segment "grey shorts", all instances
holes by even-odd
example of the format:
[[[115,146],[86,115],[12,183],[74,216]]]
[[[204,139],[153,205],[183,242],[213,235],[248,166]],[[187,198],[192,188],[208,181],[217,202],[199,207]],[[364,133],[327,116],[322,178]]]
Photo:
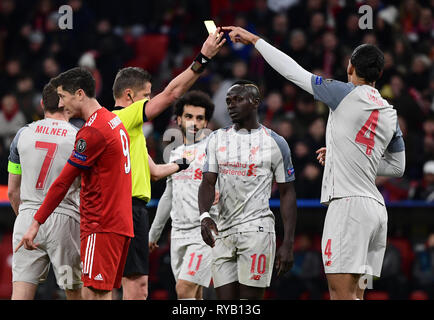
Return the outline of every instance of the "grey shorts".
[[[387,212],[385,207],[377,201],[371,198],[365,197],[347,197],[338,199],[332,200],[328,208],[325,220],[321,246],[325,273],[340,273],[367,274],[380,277],[387,239]]]
[[[173,273],[177,282],[180,279],[195,283],[204,287],[208,287],[211,280],[212,248],[206,244],[202,239],[195,238],[191,239],[185,238],[176,238],[171,240],[171,264]]]
[[[216,239],[215,246],[212,251],[214,256],[213,271],[213,277],[214,287],[219,287],[234,282],[238,282],[244,285],[264,288],[270,286],[274,262],[276,245],[275,237],[275,233],[269,232],[261,232],[250,231],[246,232],[239,232],[225,236]]]
[[[34,242],[39,244],[39,248],[35,250],[26,250],[23,245],[16,253],[13,253],[12,264],[12,268],[13,282],[28,282],[36,285],[46,280],[51,262],[56,279],[60,288],[65,289],[77,289],[82,287],[81,277],[80,254],[80,223],[74,219],[64,214],[53,213],[40,228]],[[13,233],[13,249],[17,246],[31,224],[36,210],[29,209],[21,210],[15,221]]]

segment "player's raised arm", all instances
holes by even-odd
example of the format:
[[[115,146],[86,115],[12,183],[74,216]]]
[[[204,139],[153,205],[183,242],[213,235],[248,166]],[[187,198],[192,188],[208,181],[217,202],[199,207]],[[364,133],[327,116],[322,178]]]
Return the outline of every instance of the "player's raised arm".
[[[296,62],[293,59],[258,36],[251,33],[240,27],[228,26],[221,28],[226,31],[230,31],[229,34],[230,39],[234,42],[240,42],[246,44],[252,44],[261,54],[268,64],[284,77],[311,94],[313,94],[312,83],[312,78],[313,74],[303,68]]]
[[[146,104],[145,112],[148,120],[152,120],[173,103],[177,99],[181,97],[194,83],[198,79],[208,63],[215,56],[227,40],[223,37],[223,32],[221,32],[219,27],[214,34],[210,34],[203,45],[200,52],[190,67],[189,67],[170,82],[166,88],[161,93],[157,95]]]

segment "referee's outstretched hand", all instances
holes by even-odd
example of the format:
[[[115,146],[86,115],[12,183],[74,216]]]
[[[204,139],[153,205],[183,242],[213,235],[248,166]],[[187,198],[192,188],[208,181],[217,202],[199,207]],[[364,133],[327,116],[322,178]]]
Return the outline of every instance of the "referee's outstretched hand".
[[[224,33],[222,31],[221,33],[221,28],[219,27],[214,34],[210,34],[204,43],[202,47],[200,52],[206,57],[210,59],[214,57],[215,56],[226,41],[227,40],[223,37]]]
[[[213,234],[218,235],[218,231],[217,226],[213,219],[208,217],[202,220],[201,225],[201,232],[202,238],[206,244],[212,247],[214,247],[215,243],[215,240]]]
[[[25,249],[30,250],[34,250],[38,248],[39,244],[37,242],[36,244],[33,242],[39,230],[40,224],[35,220],[33,220],[33,221],[26,233],[15,249],[14,252],[16,253],[21,246],[24,245]]]

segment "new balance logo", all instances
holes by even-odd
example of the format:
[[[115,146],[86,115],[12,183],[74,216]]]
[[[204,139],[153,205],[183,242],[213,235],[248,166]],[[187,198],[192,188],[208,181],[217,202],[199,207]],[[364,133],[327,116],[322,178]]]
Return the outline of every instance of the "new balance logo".
[[[204,64],[208,61],[206,59],[202,58],[202,64]]]
[[[251,275],[253,276],[249,279],[253,280],[257,280],[256,281],[260,280],[261,276],[262,275]]]
[[[103,281],[103,278],[101,274],[100,273],[94,277],[94,280]]]

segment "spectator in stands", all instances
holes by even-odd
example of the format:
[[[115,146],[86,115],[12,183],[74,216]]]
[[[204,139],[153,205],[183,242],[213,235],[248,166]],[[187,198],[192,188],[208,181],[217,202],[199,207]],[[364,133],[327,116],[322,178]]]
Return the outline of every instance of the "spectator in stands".
[[[381,91],[385,85],[387,85],[390,81],[392,76],[397,73],[395,66],[394,59],[394,57],[391,51],[385,51],[384,54],[384,64],[383,73],[381,77],[376,83],[376,88]]]
[[[292,268],[283,278],[276,280],[278,293],[280,299],[299,299],[304,292],[309,292],[309,299],[321,299],[322,292],[326,289],[322,268],[322,260],[321,253],[313,248],[311,237],[307,234],[302,234],[297,237],[294,246],[294,264]]]
[[[308,129],[308,133],[307,134],[306,139],[309,144],[310,150],[317,150],[325,145],[325,141],[326,125],[325,120],[321,117],[317,117],[310,125]]]
[[[403,74],[406,74],[410,68],[410,64],[412,60],[413,53],[409,42],[407,38],[401,37],[397,37],[394,43],[393,51],[395,60],[395,64],[398,71]]]
[[[323,32],[324,33],[326,30],[326,26],[325,15],[321,12],[314,12],[310,19],[310,27],[308,33],[309,43],[313,46],[321,45]],[[301,61],[296,58],[295,58],[293,54],[289,52],[289,54],[292,58],[293,56],[295,61]]]
[[[304,139],[297,139],[296,141],[293,149],[291,149],[293,160],[294,169],[296,173],[296,177],[297,176],[304,170],[304,168],[313,158],[312,150],[309,147],[309,143]],[[298,183],[298,179],[295,180],[296,186],[297,191],[298,189],[297,185]]]
[[[387,86],[382,92],[390,89],[390,92],[387,96],[389,97],[389,101],[394,107],[397,111],[398,115],[404,117],[408,123],[409,128],[408,129],[413,132],[420,130],[421,128],[424,117],[421,110],[413,98],[409,93],[408,88],[404,82],[404,80],[400,74],[397,73],[391,76],[390,81]]]
[[[283,107],[283,102],[281,93],[277,91],[272,91],[266,96],[264,100],[264,104],[260,107],[259,111],[260,121],[264,126],[271,128],[273,120],[276,119],[283,118],[285,114]]]
[[[418,187],[415,196],[416,199],[423,200],[430,202],[434,202],[434,160],[430,160],[425,163],[423,167],[423,178]]]
[[[354,48],[361,43],[362,36],[362,32],[358,25],[359,21],[359,16],[353,12],[347,16],[345,22],[342,26],[338,27],[338,35],[341,43],[350,48]]]
[[[308,129],[311,124],[317,117],[317,112],[316,105],[312,96],[303,92],[299,96],[296,103],[295,116],[297,120],[294,123],[295,129],[299,137],[302,138],[306,136],[308,132]]]
[[[215,93],[212,97],[213,102],[215,105],[215,110],[212,122],[216,124],[217,128],[224,127],[231,125],[232,121],[227,110],[226,97],[227,92],[234,82],[245,78],[248,72],[247,65],[243,60],[236,60],[232,66],[232,75],[231,79],[225,79],[221,82],[219,87]]]
[[[296,187],[297,193],[297,197],[301,199],[319,199],[321,194],[322,174],[322,170],[321,166],[316,163],[312,161],[307,163],[297,177]]]
[[[424,290],[427,292],[430,299],[434,299],[434,232],[428,235],[427,240],[423,249],[419,251],[416,251],[416,257],[413,270],[414,289],[419,289]]]
[[[421,54],[417,54],[412,60],[411,69],[407,77],[406,82],[412,87],[418,91],[418,93],[423,94],[427,92],[428,88],[427,84],[429,84],[430,69],[431,62],[429,58],[425,55]]]
[[[383,197],[386,202],[401,201],[407,200],[409,197],[409,191],[411,187],[411,183],[405,176],[400,178],[393,178],[389,177],[379,176],[376,179],[376,185]]]
[[[291,122],[293,121],[288,118],[285,118],[281,119],[277,119],[273,125],[272,126],[273,130],[274,130],[285,139],[289,146],[292,151],[293,147],[296,141],[296,140],[293,123]]]
[[[10,144],[18,130],[26,124],[25,116],[23,114],[20,110],[17,101],[16,97],[13,93],[8,93],[2,97],[1,101],[0,122],[0,143],[2,143],[5,149],[9,149]]]
[[[419,180],[423,177],[423,172],[422,168],[425,161],[424,156],[424,147],[422,138],[423,134],[418,131],[409,129],[407,124],[412,121],[407,121],[406,117],[398,115],[398,120],[403,136],[406,148],[406,163],[405,176],[410,180]]]
[[[17,101],[20,109],[24,115],[27,123],[29,123],[44,118],[44,114],[40,104],[41,96],[40,91],[35,90],[33,78],[29,75],[23,75],[18,79],[16,89],[17,89],[16,94]]]
[[[41,91],[45,84],[49,82],[51,78],[53,78],[57,76],[61,71],[61,69],[59,63],[53,58],[55,57],[47,56],[42,61],[38,66],[40,65],[40,69],[39,67],[35,72],[38,76],[37,75],[37,80],[35,84],[36,89],[40,91]]]
[[[5,72],[1,72],[0,75],[0,96],[3,96],[5,93],[13,91],[15,88],[16,83],[22,71],[22,64],[20,60],[15,58],[6,61],[5,66]]]
[[[434,117],[432,117],[427,119],[423,122],[424,138],[423,140],[424,144],[424,148],[425,158],[428,159],[434,159]]]
[[[308,41],[305,32],[301,29],[296,29],[291,32],[287,43],[283,47],[283,51],[287,52],[295,61],[298,61],[301,66],[305,68],[312,68],[312,60],[310,52],[308,50]],[[311,39],[308,40],[311,42]]]
[[[234,55],[238,58],[243,60],[247,63],[248,63],[252,52],[252,46],[248,45],[245,45],[241,43],[236,43],[230,42],[229,45],[231,48]],[[252,32],[256,33],[255,29],[251,23],[251,22],[247,20],[245,15],[243,14],[238,14],[235,18],[235,22],[234,20],[235,25],[240,26],[251,32]]]
[[[402,31],[413,41],[418,40],[415,39],[413,34],[416,26],[417,26],[419,19],[421,7],[420,6],[419,1],[411,0],[405,0],[401,2],[399,10],[400,18],[400,23],[402,27]]]
[[[267,0],[255,0],[255,5],[253,9],[248,13],[248,21],[255,25],[258,34],[266,34],[269,27],[269,22],[271,21],[273,13],[267,6]]]
[[[394,245],[388,241],[385,252],[381,274],[381,278],[375,280],[373,284],[373,289],[381,291],[387,291],[389,295],[390,299],[406,299],[408,296],[408,281],[403,273],[402,264],[402,259],[401,254],[398,248]]]

